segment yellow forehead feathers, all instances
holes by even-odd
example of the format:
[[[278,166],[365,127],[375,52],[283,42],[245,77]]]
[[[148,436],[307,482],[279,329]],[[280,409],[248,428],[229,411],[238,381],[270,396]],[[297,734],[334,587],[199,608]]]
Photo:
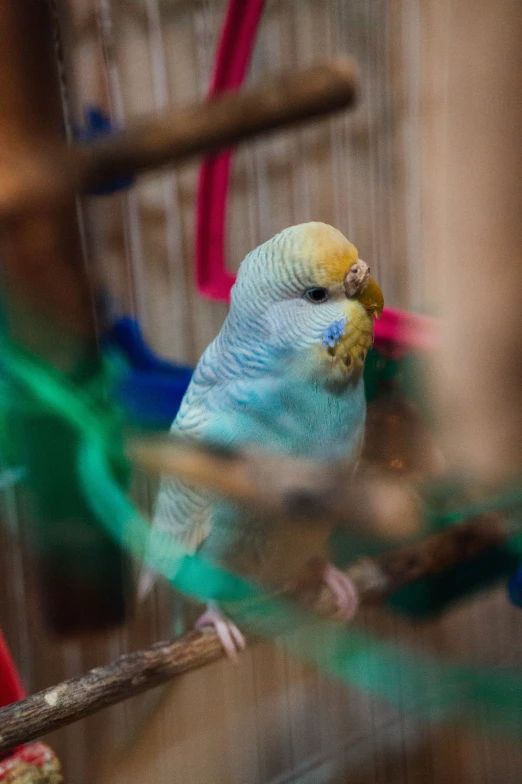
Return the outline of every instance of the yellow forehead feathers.
[[[303,227],[304,238],[307,246],[310,250],[308,260],[310,264],[317,272],[317,284],[326,287],[337,284],[342,284],[345,275],[353,263],[358,260],[358,251],[344,236],[340,231],[324,223],[310,223]]]

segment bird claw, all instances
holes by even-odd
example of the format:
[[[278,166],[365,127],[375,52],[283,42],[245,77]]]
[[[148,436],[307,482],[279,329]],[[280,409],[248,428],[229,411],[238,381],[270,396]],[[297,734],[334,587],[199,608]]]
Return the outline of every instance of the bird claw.
[[[236,664],[238,660],[238,653],[246,648],[246,641],[242,633],[232,621],[222,614],[218,607],[209,604],[207,610],[196,622],[196,628],[201,630],[205,627],[213,627],[228,658]]]
[[[334,595],[337,603],[337,610],[335,618],[342,621],[348,621],[352,620],[356,613],[358,608],[358,596],[357,591],[353,583],[347,575],[329,563],[325,569],[323,579]]]

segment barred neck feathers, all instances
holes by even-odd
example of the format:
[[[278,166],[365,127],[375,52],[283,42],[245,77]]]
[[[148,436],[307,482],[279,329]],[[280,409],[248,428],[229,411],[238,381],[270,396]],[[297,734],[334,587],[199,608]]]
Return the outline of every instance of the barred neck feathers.
[[[267,340],[265,318],[261,315],[243,314],[239,315],[236,310],[231,310],[219,334],[209,348],[209,360],[220,364],[220,374],[225,378],[231,378],[241,375],[250,376],[261,372],[273,363],[277,353]]]

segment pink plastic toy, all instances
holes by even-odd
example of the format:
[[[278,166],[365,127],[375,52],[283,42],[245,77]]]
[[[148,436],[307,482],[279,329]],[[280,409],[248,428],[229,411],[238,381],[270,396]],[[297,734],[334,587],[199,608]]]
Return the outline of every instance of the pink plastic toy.
[[[209,157],[202,164],[198,183],[196,229],[196,280],[199,291],[203,296],[227,302],[235,277],[227,271],[225,260],[225,238],[226,210],[232,152],[227,151],[216,156]],[[218,48],[212,80],[208,96],[209,100],[227,90],[237,90],[243,83],[251,57],[258,27],[265,0],[230,0]]]
[[[208,158],[202,163],[198,184],[196,226],[196,281],[199,292],[202,296],[221,301],[228,301],[235,278],[227,269],[225,258],[226,209],[233,151],[228,151]],[[249,65],[265,0],[230,0],[218,47],[212,80],[208,96],[209,100],[227,90],[237,90],[243,82]],[[387,308],[375,327],[375,345],[397,356],[409,350],[429,350],[435,347],[438,341],[437,323],[434,319]]]
[[[22,683],[15,666],[4,638],[0,629],[0,707],[4,706],[17,701],[25,697],[25,692]]]
[[[375,346],[380,349],[387,349],[392,356],[398,358],[409,351],[428,351],[436,348],[439,341],[439,326],[436,319],[395,309],[385,308],[380,319],[375,323]]]

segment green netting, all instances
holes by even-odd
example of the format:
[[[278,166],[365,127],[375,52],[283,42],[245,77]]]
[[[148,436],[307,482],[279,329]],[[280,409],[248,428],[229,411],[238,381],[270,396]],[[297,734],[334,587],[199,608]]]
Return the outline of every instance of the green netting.
[[[161,571],[182,591],[203,601],[212,597],[234,608],[234,618],[243,626],[264,637],[271,638],[277,635],[292,653],[338,679],[387,700],[398,707],[411,710],[433,719],[453,717],[473,722],[486,706],[488,720],[493,727],[518,733],[522,728],[522,678],[511,672],[473,667],[420,656],[379,639],[374,635],[317,619],[288,602],[268,596],[262,588],[226,571],[197,555],[189,555],[170,539],[161,536],[151,540],[148,524],[125,496],[125,481],[116,476],[126,466],[123,451],[124,423],[120,414],[106,399],[107,380],[114,369],[103,368],[88,387],[80,386],[5,340],[2,346],[2,360],[7,382],[3,384],[1,397],[4,434],[9,432],[8,422],[14,411],[19,415],[56,418],[65,423],[75,435],[75,454],[68,460],[69,480],[77,483],[84,503],[103,529],[125,550],[140,559],[148,547],[150,563]],[[520,493],[495,499],[495,505],[514,507],[520,502]],[[452,511],[451,521],[469,516],[469,508]],[[34,492],[44,492],[44,488],[29,477],[26,484]],[[16,453],[16,445],[6,443],[7,450]]]
[[[171,580],[181,590],[202,600],[212,598],[235,608],[234,615],[237,622],[261,636],[268,638],[278,635],[291,652],[336,678],[385,699],[397,707],[411,710],[433,719],[454,717],[475,721],[478,707],[487,706],[489,721],[495,726],[518,732],[522,729],[522,678],[508,672],[477,668],[420,657],[354,628],[342,628],[335,624],[317,619],[284,600],[271,598],[261,588],[214,565],[197,555],[187,555],[168,538],[156,554],[156,567],[167,576],[173,568],[177,575]],[[115,486],[110,476],[100,442],[85,443],[81,451],[78,467],[87,496],[103,524],[121,543],[139,557],[148,542],[148,526],[137,511]],[[291,634],[296,629],[306,630],[304,634]]]

